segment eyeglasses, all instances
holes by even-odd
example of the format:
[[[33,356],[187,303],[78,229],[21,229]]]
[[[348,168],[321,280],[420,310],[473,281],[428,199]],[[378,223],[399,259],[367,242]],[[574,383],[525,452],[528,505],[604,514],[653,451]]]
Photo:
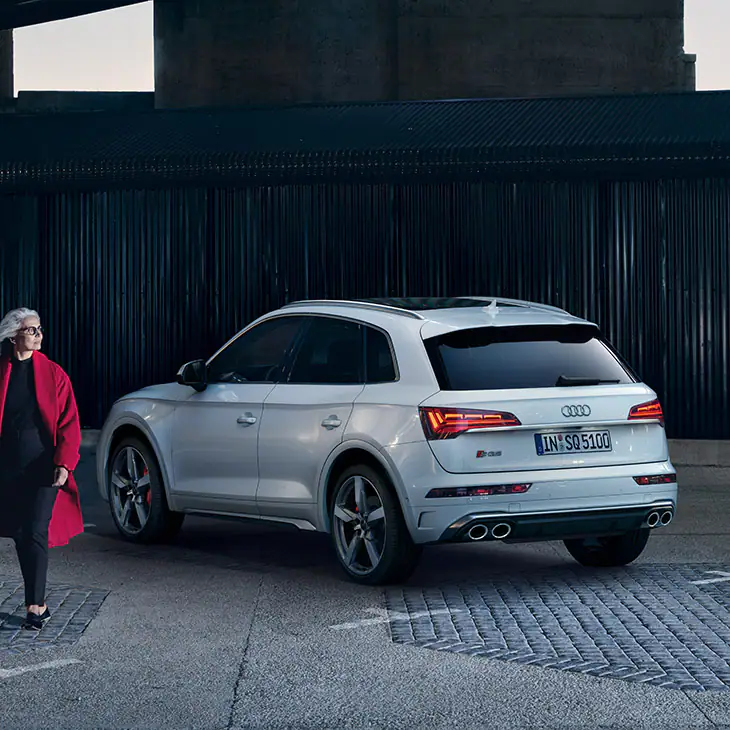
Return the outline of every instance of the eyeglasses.
[[[36,326],[32,326],[19,330],[19,334],[26,334],[32,336],[42,336],[44,331],[42,326],[34,327]]]

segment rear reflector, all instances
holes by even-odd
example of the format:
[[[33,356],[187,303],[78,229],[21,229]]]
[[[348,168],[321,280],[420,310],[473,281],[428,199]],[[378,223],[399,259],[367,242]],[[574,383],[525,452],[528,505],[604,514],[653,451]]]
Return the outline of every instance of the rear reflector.
[[[643,476],[633,477],[636,483],[643,486],[649,485],[672,484],[677,482],[676,474],[664,474],[662,475]]]
[[[515,484],[511,485],[484,486],[470,487],[442,488],[431,489],[427,494],[425,498],[477,497],[481,496],[514,494],[519,494],[527,492],[532,485],[530,484]]]
[[[438,440],[454,438],[463,433],[477,429],[520,426],[521,422],[511,413],[450,408],[426,407],[420,407],[419,411],[424,432],[428,440]]]
[[[663,410],[659,400],[655,400],[635,406],[630,410],[628,418],[630,420],[657,420],[663,424],[664,420]]]

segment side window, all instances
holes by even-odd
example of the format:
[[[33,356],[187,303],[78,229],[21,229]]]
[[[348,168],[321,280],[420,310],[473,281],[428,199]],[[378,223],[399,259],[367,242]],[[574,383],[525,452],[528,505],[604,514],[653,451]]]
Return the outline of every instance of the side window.
[[[360,384],[364,382],[363,331],[361,325],[343,320],[323,317],[313,317],[293,365],[288,382],[295,384]]]
[[[384,333],[371,327],[366,327],[365,348],[366,372],[366,383],[381,383],[394,382],[397,378],[395,365],[389,341]]]
[[[239,337],[228,346],[211,362],[208,372],[208,382],[215,383],[276,382],[303,320],[301,317],[281,317],[263,322]]]

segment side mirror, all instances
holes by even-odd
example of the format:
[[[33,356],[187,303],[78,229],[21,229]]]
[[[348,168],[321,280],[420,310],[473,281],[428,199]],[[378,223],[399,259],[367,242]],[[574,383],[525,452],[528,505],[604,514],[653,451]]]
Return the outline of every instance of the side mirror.
[[[207,373],[206,362],[203,360],[196,360],[187,363],[181,367],[177,374],[177,383],[183,385],[191,387],[198,392],[204,391],[207,386]]]

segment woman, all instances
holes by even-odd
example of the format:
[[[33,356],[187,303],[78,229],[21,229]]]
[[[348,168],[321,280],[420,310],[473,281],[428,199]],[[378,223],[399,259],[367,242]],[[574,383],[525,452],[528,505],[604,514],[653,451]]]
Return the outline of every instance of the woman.
[[[78,463],[81,438],[78,413],[70,380],[64,371],[40,352],[43,336],[39,315],[32,309],[14,309],[0,321],[0,493],[0,536],[14,539],[25,586],[26,628],[40,630],[51,615],[45,601],[49,547],[64,545],[84,530],[78,492],[72,473]]]

